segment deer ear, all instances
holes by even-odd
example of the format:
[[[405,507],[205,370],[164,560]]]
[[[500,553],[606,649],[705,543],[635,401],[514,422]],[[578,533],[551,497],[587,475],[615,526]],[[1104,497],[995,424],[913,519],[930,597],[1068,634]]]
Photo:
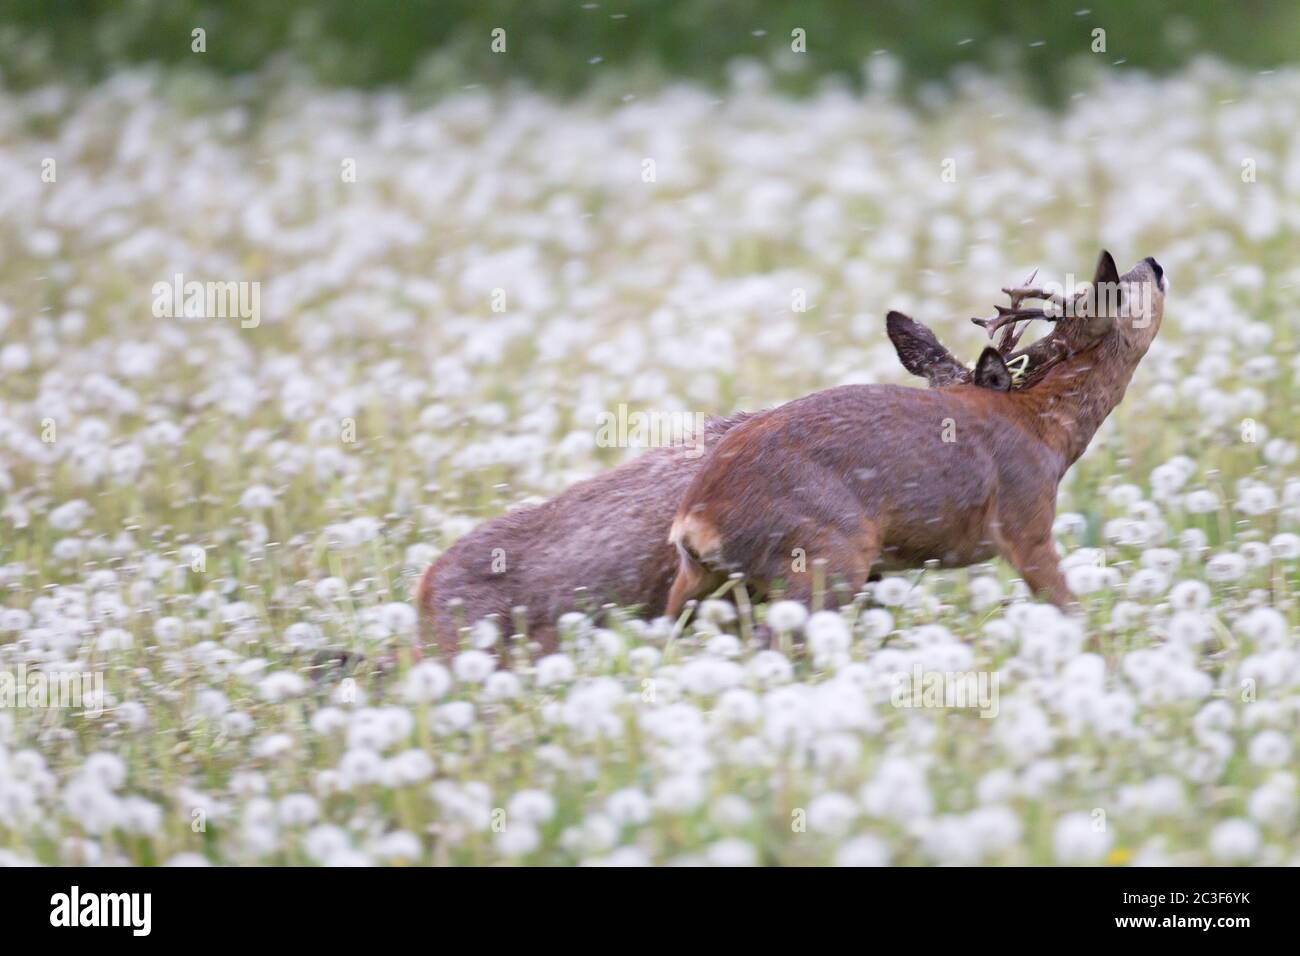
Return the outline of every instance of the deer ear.
[[[1097,265],[1093,281],[1095,286],[1101,283],[1110,283],[1117,287],[1120,279],[1114,259],[1108,251],[1102,249]]]
[[[924,325],[897,311],[890,311],[887,316],[887,332],[901,363],[910,373],[927,379],[932,388],[964,381],[968,376],[967,370],[938,340],[932,331]]]
[[[1123,291],[1115,261],[1108,251],[1102,250],[1097,265],[1091,287],[1088,291],[1085,315],[1088,319],[1088,335],[1095,337],[1101,335],[1108,331],[1121,305],[1123,295]]]
[[[977,362],[974,373],[974,384],[981,387],[999,391],[1009,391],[1012,386],[1012,376],[1001,354],[994,347],[990,346],[984,349]]]

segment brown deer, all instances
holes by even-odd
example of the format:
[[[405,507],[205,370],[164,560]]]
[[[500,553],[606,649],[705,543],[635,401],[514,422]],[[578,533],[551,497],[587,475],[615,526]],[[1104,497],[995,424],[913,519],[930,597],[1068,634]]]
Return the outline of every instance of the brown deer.
[[[538,506],[512,510],[482,525],[459,540],[422,574],[416,593],[423,643],[437,642],[445,654],[459,647],[460,627],[491,618],[505,634],[519,627],[546,649],[556,646],[555,622],[564,612],[598,609],[607,602],[639,606],[652,616],[663,612],[678,565],[677,552],[666,538],[685,490],[699,470],[703,457],[726,433],[752,416],[742,415],[706,420],[702,448],[685,445],[655,448],[611,470],[581,482]],[[963,380],[991,388],[1006,387],[1006,370],[982,363],[977,375],[954,358],[927,327],[898,313],[889,314],[888,333],[906,369],[929,380],[932,387]]]
[[[1001,346],[985,350],[979,366],[1022,382],[1008,390],[973,387],[963,381],[926,391],[885,385],[844,386],[819,392],[751,417],[727,432],[698,470],[682,499],[668,539],[678,548],[678,571],[665,610],[677,617],[687,601],[704,596],[738,571],[759,595],[783,581],[785,597],[810,602],[815,561],[824,560],[825,582],[839,581],[856,595],[874,569],[901,570],[936,561],[943,567],[962,567],[1003,555],[1031,588],[1062,608],[1075,602],[1060,571],[1051,535],[1059,482],[1121,399],[1137,365],[1160,328],[1166,284],[1161,266],[1149,257],[1121,278],[1109,253],[1102,252],[1092,285],[1070,301],[1035,288],[1007,289],[1013,305],[983,323],[991,336],[1002,329]],[[1019,323],[1036,317],[1056,322],[1050,333],[1021,352],[1013,352]],[[1021,308],[1025,299],[1049,300],[1054,310]]]

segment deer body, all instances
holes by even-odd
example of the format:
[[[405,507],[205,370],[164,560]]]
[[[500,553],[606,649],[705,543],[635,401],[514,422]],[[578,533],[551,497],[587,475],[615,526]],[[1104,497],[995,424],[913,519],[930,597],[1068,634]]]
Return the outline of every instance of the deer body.
[[[655,613],[663,609],[676,569],[676,553],[666,540],[668,526],[684,491],[698,470],[702,449],[680,445],[653,449],[620,466],[576,484],[543,504],[509,511],[463,536],[424,572],[416,593],[424,642],[437,642],[446,654],[458,649],[460,627],[493,618],[504,637],[514,631],[521,608],[528,636],[548,648],[556,645],[555,622],[564,612],[596,608],[607,602],[648,607]],[[703,439],[705,450],[746,416],[707,419]]]
[[[703,464],[704,456],[731,429],[753,416],[744,414],[706,421],[702,447],[655,448],[609,471],[579,483],[541,505],[513,510],[483,524],[458,541],[422,574],[416,596],[424,643],[437,643],[444,653],[454,653],[460,642],[460,627],[491,618],[505,634],[522,625],[530,637],[549,649],[556,644],[555,621],[567,611],[597,609],[607,602],[638,606],[651,615],[663,613],[678,566],[678,553],[666,538],[683,495]],[[907,370],[927,378],[932,386],[959,381],[972,383],[971,390],[1001,387],[970,371],[949,353],[926,326],[894,313],[888,324],[890,338]],[[897,389],[909,397],[920,393],[912,389]]]
[[[1121,280],[1105,253],[1095,282],[1135,283],[1144,292],[1129,309],[1104,321],[1069,319],[1029,350],[1054,357],[1032,388],[1002,392],[961,383],[927,391],[886,386],[847,386],[816,393],[749,419],[723,437],[685,493],[669,537],[679,550],[679,565],[666,612],[673,615],[738,571],[760,592],[781,581],[789,598],[808,601],[812,594],[814,561],[825,561],[826,584],[839,580],[854,595],[875,568],[894,570],[919,567],[930,561],[957,568],[1003,555],[1021,574],[1028,585],[1062,607],[1074,601],[1059,569],[1051,535],[1058,483],[1123,396],[1129,380],[1158,329],[1163,310],[1163,271],[1148,259]]]

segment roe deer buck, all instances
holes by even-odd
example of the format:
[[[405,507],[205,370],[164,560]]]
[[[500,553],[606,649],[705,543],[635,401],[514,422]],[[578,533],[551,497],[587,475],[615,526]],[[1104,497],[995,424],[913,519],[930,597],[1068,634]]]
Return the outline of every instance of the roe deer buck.
[[[555,622],[561,614],[584,607],[597,608],[607,602],[640,606],[650,615],[662,614],[678,564],[677,551],[667,542],[668,531],[685,490],[704,460],[698,449],[674,446],[653,449],[607,472],[577,484],[538,506],[513,510],[482,525],[460,539],[423,574],[416,593],[423,643],[437,642],[445,654],[458,649],[460,625],[493,618],[508,634],[521,607],[527,634],[547,648],[556,645]],[[1005,385],[996,368],[976,376],[949,353],[926,326],[893,312],[888,323],[889,336],[905,368],[937,385],[962,380],[999,389]],[[744,414],[706,420],[702,450],[710,450],[725,433],[751,416]],[[504,568],[494,561],[494,553],[504,558]]]
[[[914,568],[933,560],[946,567],[963,567],[1002,554],[1032,588],[1063,608],[1074,600],[1060,571],[1051,535],[1059,480],[1084,451],[1099,426],[1121,400],[1136,367],[1160,328],[1166,286],[1162,268],[1149,257],[1121,278],[1109,253],[1102,251],[1093,283],[1071,301],[1033,288],[1006,289],[1013,306],[978,324],[1004,332],[1000,347],[984,350],[979,367],[1012,380],[1008,364],[1019,367],[1026,388],[992,390],[963,383],[925,390],[879,385],[846,386],[819,392],[753,416],[728,432],[701,466],[682,499],[669,536],[680,558],[666,611],[671,617],[739,571],[760,593],[783,580],[787,597],[808,602],[812,595],[811,562],[824,558],[827,582],[839,579],[856,595],[872,571]],[[1057,322],[1050,334],[1015,354],[1018,322],[1035,317]],[[1074,314],[1059,315],[1020,306],[1025,299],[1046,299]],[[794,572],[794,555],[803,555],[803,571]]]

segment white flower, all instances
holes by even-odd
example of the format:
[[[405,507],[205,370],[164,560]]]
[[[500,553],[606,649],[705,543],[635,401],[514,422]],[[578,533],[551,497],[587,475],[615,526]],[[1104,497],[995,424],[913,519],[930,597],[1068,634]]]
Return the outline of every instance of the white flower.
[[[465,683],[478,684],[483,682],[496,668],[496,658],[490,654],[480,650],[467,650],[458,654],[453,663],[453,669],[456,679]]]
[[[433,761],[424,751],[417,749],[408,749],[396,755],[386,762],[384,776],[391,785],[399,786],[420,783],[430,778],[434,771]]]
[[[481,619],[470,628],[470,642],[473,648],[479,651],[484,651],[496,645],[500,639],[500,630],[494,620],[487,619]]]
[[[1236,506],[1238,510],[1248,515],[1256,516],[1261,515],[1277,508],[1277,495],[1270,486],[1254,483],[1240,490]]]
[[[1067,585],[1074,594],[1085,595],[1100,592],[1106,588],[1108,581],[1108,577],[1105,569],[1089,564],[1077,564],[1066,568],[1065,573]]]
[[[1289,465],[1296,461],[1298,452],[1295,444],[1280,438],[1273,438],[1266,442],[1263,451],[1263,457],[1267,463],[1277,465]]]
[[[342,828],[327,824],[322,824],[314,827],[303,837],[303,852],[315,862],[323,864],[351,848],[350,840],[346,832]]]
[[[511,797],[506,806],[508,821],[521,821],[531,824],[540,824],[549,821],[555,813],[555,803],[549,794],[540,790],[522,790]]]
[[[689,693],[696,696],[713,696],[728,688],[739,684],[743,677],[743,671],[739,664],[726,660],[702,655],[683,665],[679,673],[679,677],[682,687]]]
[[[102,652],[112,652],[129,650],[134,645],[134,639],[130,632],[120,628],[109,628],[101,633],[96,642],[96,647]]]
[[[154,633],[155,640],[164,647],[170,647],[180,642],[184,632],[184,626],[182,621],[175,617],[162,617],[155,622]]]
[[[562,654],[551,654],[539,660],[536,669],[536,680],[539,687],[552,687],[570,682],[576,674],[576,667],[572,659]]]
[[[1074,865],[1100,862],[1110,849],[1112,838],[1105,826],[1104,818],[1097,817],[1085,812],[1071,812],[1057,819],[1053,834],[1053,847],[1056,860],[1061,864]]]
[[[864,810],[872,816],[904,823],[929,816],[933,809],[933,797],[929,790],[924,773],[914,762],[897,756],[883,760],[871,781],[861,789],[860,798]]]
[[[715,711],[722,722],[729,725],[740,726],[752,725],[762,717],[762,707],[759,697],[753,692],[744,688],[733,688],[721,693],[715,705]]]
[[[849,649],[851,636],[849,628],[842,615],[834,611],[819,611],[809,618],[805,627],[806,636],[810,650],[817,656],[828,658],[845,652]]]
[[[388,602],[378,608],[378,617],[391,633],[402,635],[410,635],[414,634],[418,620],[418,615],[415,609],[409,604],[401,602]]]
[[[970,580],[969,585],[972,609],[977,611],[984,610],[995,605],[1001,601],[1003,596],[1003,588],[998,579],[988,575],[981,575]]]
[[[302,827],[313,823],[319,818],[319,805],[316,799],[307,793],[290,793],[280,799],[277,809],[277,818],[282,825],[288,827]]]
[[[1203,610],[1209,606],[1211,594],[1209,589],[1204,583],[1194,580],[1184,580],[1174,585],[1169,596],[1170,603],[1176,610],[1197,611]]]
[[[868,836],[859,836],[845,843],[835,853],[835,865],[841,867],[884,867],[889,865],[890,853],[886,845],[876,837]]]
[[[349,588],[346,581],[338,577],[327,577],[317,582],[313,589],[316,596],[320,601],[330,604],[345,600],[349,594]]]
[[[790,681],[793,675],[793,668],[789,660],[777,651],[768,650],[759,652],[748,662],[747,669],[755,680],[761,685],[767,687],[784,684]]]
[[[1275,557],[1280,561],[1294,561],[1300,558],[1300,535],[1287,532],[1276,535],[1270,539],[1269,545]]]
[[[1253,791],[1248,799],[1247,808],[1250,815],[1254,820],[1267,827],[1287,828],[1294,820],[1297,813],[1297,801],[1294,778],[1279,780],[1275,779],[1267,782]]]
[[[892,632],[894,628],[894,618],[890,613],[882,608],[873,608],[865,611],[860,618],[865,634],[872,640],[880,640]]]
[[[730,601],[712,599],[703,601],[699,605],[697,613],[702,619],[718,625],[727,625],[736,620],[736,608]]]
[[[522,692],[522,683],[516,675],[508,671],[494,671],[486,680],[483,685],[484,696],[492,700],[505,700],[517,698]]]
[[[751,843],[735,838],[724,838],[713,843],[706,849],[706,858],[711,866],[724,867],[748,867],[756,865],[758,861],[757,852]]]
[[[84,779],[96,781],[100,785],[110,790],[119,789],[125,782],[127,771],[126,763],[116,754],[100,751],[90,755],[85,761],[81,770],[81,775]]]
[[[1259,733],[1251,739],[1248,751],[1249,760],[1258,766],[1269,768],[1278,768],[1287,764],[1292,755],[1292,745],[1287,736],[1276,730],[1266,730]]]
[[[468,730],[474,723],[475,711],[473,704],[467,701],[454,701],[437,707],[434,711],[432,724],[435,733],[445,736]]]
[[[247,511],[259,511],[271,508],[275,502],[275,493],[269,488],[263,485],[252,485],[245,490],[240,499],[240,507]]]
[[[536,850],[541,845],[541,837],[536,827],[526,823],[507,822],[506,827],[496,836],[496,845],[498,850],[503,856],[516,858],[526,856]]]
[[[734,635],[723,633],[710,638],[706,645],[706,650],[709,654],[720,657],[733,658],[740,656],[743,649],[739,638]]]
[[[784,600],[769,605],[767,623],[775,630],[782,633],[798,631],[808,618],[808,611],[802,603],[794,601]]]
[[[136,836],[155,837],[161,828],[163,816],[161,808],[156,804],[138,795],[128,795],[121,801],[121,816],[120,825],[126,832]]]
[[[1242,577],[1247,571],[1248,563],[1241,555],[1229,552],[1213,554],[1206,562],[1206,577],[1211,581],[1219,583],[1231,582]]]
[[[1258,854],[1261,838],[1257,827],[1249,821],[1241,818],[1232,818],[1219,823],[1212,829],[1209,839],[1209,851],[1216,861],[1229,864],[1253,862]]]
[[[636,867],[646,867],[651,865],[651,861],[644,851],[637,847],[625,846],[611,851],[608,856],[601,859],[583,861],[582,866]]]
[[[662,657],[661,653],[657,648],[646,646],[632,648],[628,655],[628,664],[633,672],[643,674],[652,670],[657,666]]]
[[[278,671],[264,677],[258,684],[259,695],[265,700],[274,702],[284,700],[301,695],[306,688],[306,682],[297,674],[286,671]]]
[[[312,730],[319,735],[327,736],[345,728],[348,723],[348,716],[343,710],[333,707],[323,707],[312,716],[310,723]]]
[[[379,859],[391,862],[395,861],[414,862],[419,861],[423,854],[423,848],[418,837],[408,831],[397,830],[386,833],[379,839],[374,847],[374,853]]]
[[[254,727],[253,717],[242,711],[230,711],[221,717],[221,731],[230,737],[241,738],[251,733]]]
[[[1152,568],[1143,568],[1133,574],[1130,578],[1127,585],[1127,593],[1137,600],[1147,600],[1160,596],[1167,588],[1169,583],[1167,575],[1162,571]]]
[[[1283,647],[1287,643],[1290,628],[1284,615],[1276,609],[1269,607],[1261,607],[1250,610],[1234,624],[1234,629],[1249,638],[1262,648],[1271,649]]]
[[[1196,647],[1210,640],[1213,634],[1212,627],[1209,620],[1204,613],[1191,611],[1177,611],[1170,619],[1168,629],[1170,638],[1182,644]]]
[[[721,827],[725,828],[738,829],[749,825],[754,817],[753,807],[742,797],[735,794],[724,794],[715,800],[710,812],[711,819]]]
[[[61,504],[50,511],[47,517],[50,526],[57,530],[67,532],[74,531],[81,527],[92,513],[91,507],[84,501],[78,499]]]
[[[813,832],[843,837],[860,812],[852,799],[845,795],[833,792],[820,795],[814,798],[807,807],[808,827]]]
[[[597,657],[604,660],[614,660],[622,656],[625,650],[625,640],[618,632],[607,628],[597,628],[592,631],[591,637],[592,647]]]
[[[904,578],[895,576],[881,578],[879,582],[875,583],[872,594],[876,601],[889,607],[895,607],[903,605],[908,599],[913,589],[911,582]]]
[[[349,788],[380,782],[385,761],[378,752],[367,748],[354,747],[343,754],[338,767],[344,785]]]
[[[263,737],[254,742],[251,748],[252,754],[260,759],[271,760],[283,757],[293,749],[294,741],[292,735],[281,733],[275,733]]]
[[[704,788],[698,777],[687,775],[677,775],[663,780],[656,786],[654,794],[654,805],[667,812],[683,814],[692,811],[703,801],[705,794]]]
[[[435,661],[424,661],[411,668],[404,682],[403,693],[405,699],[413,703],[425,703],[441,699],[452,687],[452,679],[445,667]]]
[[[651,801],[640,789],[626,788],[611,794],[605,805],[606,811],[613,820],[620,825],[639,825],[649,821],[651,813]]]

